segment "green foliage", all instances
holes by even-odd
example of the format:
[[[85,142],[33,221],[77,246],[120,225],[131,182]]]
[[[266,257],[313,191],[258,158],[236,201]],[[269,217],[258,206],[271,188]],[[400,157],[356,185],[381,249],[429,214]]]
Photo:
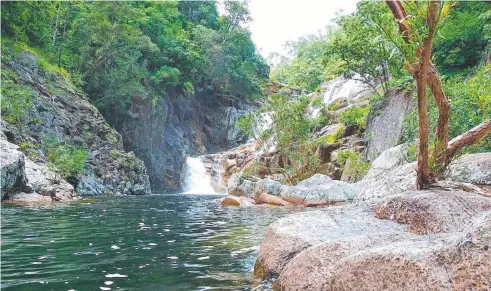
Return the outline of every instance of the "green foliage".
[[[246,136],[253,137],[256,139],[260,138],[256,135],[255,131],[255,127],[257,123],[257,117],[258,119],[257,113],[251,113],[253,114],[248,114],[241,117],[239,119],[236,124],[236,125]]]
[[[460,76],[455,76],[444,80],[443,87],[450,101],[451,107],[451,117],[449,128],[449,134],[450,138],[455,137],[478,125],[478,124],[491,117],[491,65],[487,65],[478,70],[473,77],[467,78]],[[403,141],[408,142],[414,142],[417,137],[417,114],[416,110],[405,118],[403,130]],[[436,126],[438,118],[438,109],[432,97],[428,101],[428,117],[430,129],[430,139],[434,139],[434,129]],[[487,137],[481,142],[465,149],[466,152],[482,152],[491,151],[491,137]]]
[[[319,114],[316,118],[312,120],[312,131],[317,130],[327,125],[332,124],[336,117],[335,113],[331,111],[327,110],[327,108],[323,106],[319,112]]]
[[[461,1],[441,23],[438,34],[436,37],[434,45],[434,56],[436,64],[442,69],[447,72],[452,70],[469,68],[477,65],[480,59],[482,53],[488,43],[490,34],[486,36],[487,30],[491,23],[491,19],[487,16],[491,10],[491,3],[484,1]]]
[[[23,87],[13,81],[14,73],[7,70],[2,70],[1,107],[2,118],[11,124],[15,125],[22,130],[35,121],[34,119],[29,116],[29,111],[34,108],[34,101],[35,99],[33,94],[30,90]]]
[[[402,74],[398,76],[393,78],[389,81],[389,87],[399,90],[411,91],[411,90],[415,89],[415,84],[414,80],[412,76],[408,74]]]
[[[59,172],[63,178],[67,179],[75,176],[81,173],[85,170],[85,164],[88,156],[88,152],[86,148],[75,144],[67,139],[63,142],[60,142],[55,138],[48,136],[44,136],[42,143],[42,147],[44,152],[51,163],[52,169]]]
[[[408,162],[413,162],[417,160],[417,146],[416,142],[412,142],[414,143],[409,144],[406,149],[407,153],[407,156]]]
[[[294,184],[303,179],[310,177],[316,170],[320,163],[320,159],[315,153],[315,147],[312,146],[311,131],[314,127],[315,122],[307,116],[306,111],[309,104],[309,99],[305,97],[299,98],[294,102],[289,102],[287,96],[274,94],[269,96],[264,106],[254,115],[242,118],[241,125],[247,129],[252,128],[257,128],[260,123],[265,121],[260,117],[260,112],[270,112],[272,121],[271,128],[262,133],[259,138],[261,142],[267,142],[273,140],[279,153],[289,161],[285,169],[286,181],[289,183]]]
[[[261,82],[268,73],[268,68],[256,49],[245,26],[250,19],[247,8],[239,2],[225,2],[225,15],[219,16],[215,2],[96,2],[11,2],[2,4],[2,44],[9,41],[15,44],[16,49],[31,52],[37,56],[40,67],[48,71],[71,77],[72,81],[80,87],[113,125],[128,117],[130,105],[158,104],[157,99],[194,93],[209,96],[232,95],[241,98],[252,98],[261,95]]]
[[[342,136],[345,128],[344,126],[341,126],[337,128],[337,129],[334,133],[330,135],[322,136],[316,139],[313,144],[316,147],[320,146],[324,146],[330,144],[336,143]]]
[[[356,178],[356,180],[360,180],[368,171],[370,167],[370,163],[364,160],[361,154],[357,152],[354,152],[350,150],[337,150],[338,158],[337,160],[339,164],[343,166],[343,170],[351,176]]]
[[[285,46],[289,52],[289,57],[282,56],[274,53],[269,56],[269,61],[275,65],[270,74],[270,79],[291,85],[299,86],[309,91],[313,91],[317,89],[320,83],[326,80],[332,79],[336,77],[337,67],[340,61],[336,58],[330,59],[327,63],[323,61],[323,56],[334,35],[339,32],[336,30],[330,30],[326,33],[318,36],[312,35],[298,39],[297,41],[288,41]]]
[[[25,141],[21,141],[19,145],[19,149],[24,153],[30,158],[33,159],[37,159],[39,156],[37,149],[38,151],[38,146],[29,142]]]
[[[322,95],[316,95],[312,98],[311,102],[312,106],[317,107],[318,107],[322,106],[323,102],[323,100]]]
[[[29,142],[23,141],[19,144],[19,149],[24,152],[25,152],[30,149],[35,149],[38,147]]]
[[[363,107],[353,106],[339,113],[339,120],[345,124],[347,126],[351,126],[355,125],[359,127],[360,129],[364,129],[366,127],[366,123],[367,119],[370,109],[369,107]]]
[[[111,142],[113,144],[117,144],[119,142],[119,138],[116,134],[112,133],[107,133],[104,137],[105,140]]]
[[[272,116],[274,132],[274,138],[277,142],[277,146],[280,151],[287,151],[301,144],[309,138],[311,123],[310,119],[306,116],[305,112],[308,105],[308,98],[299,98],[297,102],[288,102],[288,98],[286,96],[278,95],[270,95],[265,106],[265,111],[269,111],[273,112]]]
[[[258,162],[254,161],[251,165],[243,170],[243,175],[248,176],[258,176],[259,174],[259,170],[261,166],[262,165]]]

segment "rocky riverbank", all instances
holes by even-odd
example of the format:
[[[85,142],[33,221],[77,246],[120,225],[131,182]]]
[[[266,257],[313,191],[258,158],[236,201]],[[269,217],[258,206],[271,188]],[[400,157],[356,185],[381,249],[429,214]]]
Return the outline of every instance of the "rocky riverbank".
[[[261,245],[254,273],[262,278],[273,280],[275,290],[463,290],[488,290],[491,286],[491,255],[489,243],[491,239],[491,193],[486,190],[491,184],[491,153],[465,155],[451,165],[445,180],[440,181],[434,190],[414,191],[414,164],[386,163],[384,169],[382,161],[399,149],[391,149],[375,162],[367,178],[350,186],[355,188],[353,203],[343,206],[330,207],[315,211],[293,214],[278,220],[269,227],[265,238]],[[315,190],[326,188],[322,183],[333,183],[319,176],[303,182],[313,181]],[[280,187],[278,198],[285,200]],[[378,175],[373,174],[377,167]]]
[[[2,132],[2,158],[1,163],[2,185],[2,201],[21,201],[72,200],[77,196],[108,195],[140,195],[150,193],[150,184],[145,165],[131,152],[124,152],[121,135],[108,125],[101,114],[85,97],[77,91],[69,79],[61,73],[49,71],[41,67],[37,56],[26,52],[21,52],[15,55],[9,55],[2,58],[2,90],[13,90],[8,94],[17,94],[18,103],[13,103],[8,106],[23,106],[11,109],[21,110],[17,119],[12,116],[2,115],[1,128]],[[73,172],[67,168],[64,179],[52,159],[55,155],[58,159],[58,165],[65,167],[71,163],[70,157],[64,151],[77,148],[86,157],[82,164],[82,171]]]
[[[319,90],[306,95],[309,101],[309,105],[305,113],[312,121],[320,117],[328,121],[321,126],[316,128],[311,133],[312,143],[320,163],[315,173],[326,175],[335,180],[351,183],[359,181],[363,176],[362,169],[353,169],[357,167],[339,156],[340,152],[351,154],[371,162],[386,150],[397,145],[401,142],[403,131],[403,119],[414,109],[414,100],[412,92],[401,90],[391,90],[376,102],[369,101],[374,91],[360,81],[348,80],[340,77],[321,85]],[[261,140],[256,140],[229,150],[202,156],[207,172],[212,179],[213,185],[218,192],[223,192],[227,187],[227,181],[235,174],[241,173],[263,179],[267,178],[282,182],[285,178],[289,168],[295,167],[288,158],[276,150],[274,140],[265,141]],[[340,116],[351,110],[359,110],[369,111],[366,124],[352,123],[347,124],[340,120]],[[269,89],[274,93],[280,92],[289,97],[289,102],[297,102],[299,91],[284,85],[279,89],[277,85]],[[263,123],[260,131],[268,130],[268,119],[272,113],[262,112],[261,116]]]

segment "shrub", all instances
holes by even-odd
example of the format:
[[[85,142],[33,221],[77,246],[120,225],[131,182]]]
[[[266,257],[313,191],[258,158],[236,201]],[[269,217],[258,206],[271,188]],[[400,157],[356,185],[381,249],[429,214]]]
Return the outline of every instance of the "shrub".
[[[63,178],[67,179],[75,176],[81,173],[85,170],[85,165],[88,155],[88,151],[84,147],[76,145],[68,140],[61,142],[52,137],[46,136],[43,139],[43,149],[47,157],[51,163],[50,167],[54,170],[59,172]]]
[[[251,137],[255,137],[254,134],[254,129],[256,121],[256,117],[254,113],[252,114],[248,114],[240,117],[238,121],[237,120],[236,125],[246,136]]]
[[[341,138],[344,131],[345,127],[341,125],[334,133],[330,135],[322,136],[316,139],[313,143],[314,147],[322,146],[325,145],[332,144],[336,142]]]
[[[490,64],[479,69],[472,78],[465,78],[461,76],[456,76],[448,78],[443,82],[443,87],[450,101],[451,107],[451,117],[449,127],[449,137],[453,138],[467,131],[487,119],[491,117],[491,64]],[[417,139],[418,122],[416,110],[415,110],[405,117],[403,125],[403,141],[411,143]],[[436,126],[438,118],[438,110],[433,98],[428,98],[428,120],[430,137],[430,141],[434,139],[434,129]],[[488,152],[491,151],[491,136],[489,136],[478,143],[465,148],[462,153]]]
[[[256,176],[259,174],[258,172],[261,165],[259,162],[255,161],[251,164],[251,165],[243,170],[243,175],[248,176]]]
[[[370,163],[363,159],[360,153],[349,150],[338,150],[338,163],[343,166],[343,171],[345,171],[351,176],[355,177],[356,180],[360,180],[366,174],[370,167]]]
[[[16,125],[21,130],[25,129],[33,121],[29,116],[29,110],[34,109],[34,95],[31,91],[13,82],[11,78],[13,73],[8,71],[2,72],[1,107],[2,118],[11,124]]]
[[[314,119],[312,121],[312,126],[311,131],[315,131],[325,126],[336,122],[336,113],[327,109],[327,107],[323,106],[322,108],[321,106],[318,116]]]
[[[362,129],[366,128],[366,122],[368,115],[369,111],[369,107],[360,107],[354,106],[344,111],[339,113],[339,120],[347,126],[350,126],[355,125]]]
[[[37,145],[31,143],[26,141],[22,141],[19,145],[19,149],[24,153],[30,158],[33,159],[37,159],[39,156],[37,151],[38,147]]]
[[[328,109],[331,111],[335,111],[339,109],[343,104],[347,103],[347,98],[341,98],[333,102],[328,105]]]
[[[311,102],[312,106],[317,107],[318,107],[322,106],[323,102],[322,97],[321,95],[316,95],[312,98]]]

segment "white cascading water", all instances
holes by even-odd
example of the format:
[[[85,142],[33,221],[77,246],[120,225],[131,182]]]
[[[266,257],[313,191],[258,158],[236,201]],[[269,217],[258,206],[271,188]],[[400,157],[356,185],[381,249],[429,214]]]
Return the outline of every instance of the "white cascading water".
[[[212,194],[216,193],[214,189],[211,184],[211,178],[207,173],[203,161],[198,157],[187,157],[185,167],[185,174],[184,185],[183,189],[185,193],[192,194]]]

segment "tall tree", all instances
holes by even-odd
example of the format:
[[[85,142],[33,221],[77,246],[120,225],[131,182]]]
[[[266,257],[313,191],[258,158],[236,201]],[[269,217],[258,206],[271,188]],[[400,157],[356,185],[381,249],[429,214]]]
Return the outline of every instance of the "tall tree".
[[[418,105],[418,133],[419,139],[418,146],[417,189],[423,189],[433,183],[438,174],[442,173],[455,154],[464,147],[475,143],[488,135],[491,131],[491,119],[486,120],[479,125],[465,133],[449,141],[450,103],[442,88],[441,82],[438,72],[431,60],[434,39],[440,22],[449,12],[452,6],[450,2],[441,3],[434,0],[427,2],[409,2],[406,7],[411,9],[411,19],[400,0],[394,1],[385,0],[388,6],[397,22],[401,41],[398,45],[404,53],[406,69],[410,72],[416,81]],[[429,141],[426,90],[428,86],[434,98],[438,108],[439,116],[435,135],[434,148],[432,152],[429,151]]]

